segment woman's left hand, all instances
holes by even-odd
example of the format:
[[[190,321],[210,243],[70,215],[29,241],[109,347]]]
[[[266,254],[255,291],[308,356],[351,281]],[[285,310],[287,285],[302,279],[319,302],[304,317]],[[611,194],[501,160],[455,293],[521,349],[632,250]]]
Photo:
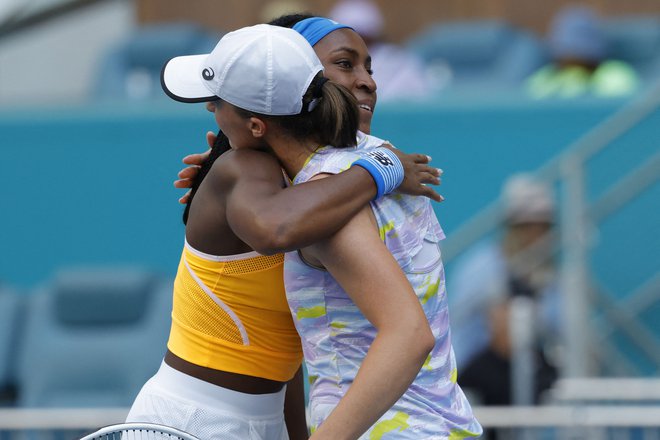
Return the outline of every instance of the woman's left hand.
[[[440,178],[443,172],[441,169],[429,166],[432,157],[422,154],[415,153],[408,154],[396,148],[386,143],[382,145],[394,152],[400,160],[404,169],[404,179],[401,185],[397,189],[397,191],[408,195],[423,196],[427,197],[437,202],[443,201],[444,197],[438,193],[433,188],[427,185],[439,185],[441,182]]]

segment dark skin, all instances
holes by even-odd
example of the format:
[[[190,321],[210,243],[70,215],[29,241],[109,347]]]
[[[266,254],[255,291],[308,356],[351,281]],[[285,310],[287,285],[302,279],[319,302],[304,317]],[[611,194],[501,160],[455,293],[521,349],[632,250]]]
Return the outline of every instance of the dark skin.
[[[287,188],[278,162],[266,151],[248,150],[231,151],[222,155],[215,163],[196,194],[186,229],[186,236],[189,243],[198,250],[215,255],[231,255],[254,250],[266,255],[298,249],[318,241],[319,236],[330,236],[371,200],[376,194],[376,186],[370,175],[362,167],[354,167],[331,179],[332,186],[330,191],[324,180],[311,182]],[[413,177],[408,179],[411,186],[421,186],[417,180],[423,178],[431,179],[432,174],[424,163],[426,157],[422,155],[406,155]]]
[[[286,187],[280,164],[270,153],[267,144],[257,149],[233,149],[217,159],[195,195],[186,227],[186,238],[193,247],[203,252],[215,255],[231,255],[254,250],[263,254],[272,254],[302,248],[333,235],[375,197],[376,187],[372,178],[362,167],[353,167],[338,175],[290,187]],[[371,120],[376,101],[376,86],[371,76],[371,60],[363,40],[353,31],[343,29],[333,32],[320,41],[315,49],[325,68],[325,76],[349,89],[362,105],[360,111],[360,130],[366,133],[370,132]],[[442,197],[426,184],[439,185],[440,170],[429,166],[427,156],[418,154],[411,155],[395,150],[404,165],[405,180],[398,190],[403,193],[425,196],[437,201],[443,201]],[[196,377],[204,376],[204,380],[243,392],[270,392],[281,388],[284,384],[265,379],[235,374],[195,366]],[[307,438],[302,377],[301,370],[288,384],[285,406],[285,419],[291,440]],[[185,157],[184,163],[194,165],[181,171],[175,186],[182,188],[190,187],[190,181],[198,171],[198,166],[209,153]],[[208,133],[206,142],[211,146],[215,138],[214,133]],[[194,368],[182,360],[177,369]]]
[[[248,252],[254,250],[262,254],[272,254],[297,249],[317,241],[320,234],[332,235],[353,213],[358,211],[376,195],[376,189],[370,176],[363,168],[357,167],[350,173],[349,178],[337,179],[331,192],[326,190],[327,185],[309,185],[301,191],[296,191],[298,186],[286,188],[280,165],[268,152],[243,149],[229,151],[217,159],[198,191],[192,205],[186,229],[187,240],[195,248],[203,252],[215,255],[230,255]],[[363,185],[365,189],[355,190],[355,184]],[[354,194],[349,199],[345,194]]]

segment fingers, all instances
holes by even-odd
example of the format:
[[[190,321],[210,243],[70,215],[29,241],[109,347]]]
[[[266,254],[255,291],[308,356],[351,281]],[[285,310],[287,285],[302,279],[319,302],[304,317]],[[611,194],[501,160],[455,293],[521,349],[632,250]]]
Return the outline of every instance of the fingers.
[[[414,162],[420,164],[425,164],[430,163],[432,159],[431,156],[426,155],[422,154],[414,153],[409,155],[410,156],[411,156]]]
[[[194,179],[199,172],[200,168],[199,166],[189,166],[179,171],[178,176],[181,179]]]
[[[418,164],[415,169],[417,173],[426,173],[431,174],[437,177],[438,177],[442,176],[443,172],[443,170],[439,168],[432,167],[424,164]]]
[[[420,185],[420,191],[419,195],[427,197],[437,202],[441,202],[444,201],[444,197],[438,193],[432,188],[428,186],[424,185]]]
[[[206,139],[209,149],[212,148],[216,140],[217,136],[214,132],[210,131],[209,130],[206,134]]]
[[[443,196],[437,193],[436,191],[429,187],[427,187],[426,186],[427,190],[423,195],[437,202],[441,202],[445,200]]]
[[[186,194],[179,199],[179,203],[182,204],[187,204],[190,197],[191,191],[187,191]]]
[[[185,156],[182,160],[184,164],[191,165],[201,166],[204,162],[207,157],[208,157],[208,153],[196,153],[198,154],[193,154]]]
[[[183,169],[179,171],[178,175],[179,179],[174,182],[175,188],[191,188],[194,180],[198,173],[201,167],[195,166],[191,166]]]
[[[419,175],[418,173],[419,183],[421,184],[440,185],[441,183],[441,179],[434,175],[430,173],[420,173]]]
[[[181,179],[174,181],[174,187],[180,189],[191,188],[192,186],[192,180],[188,179]]]

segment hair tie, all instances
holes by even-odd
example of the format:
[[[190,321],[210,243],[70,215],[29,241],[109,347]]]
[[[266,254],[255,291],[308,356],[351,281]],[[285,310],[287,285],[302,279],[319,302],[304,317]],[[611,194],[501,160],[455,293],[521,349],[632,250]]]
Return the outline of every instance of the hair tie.
[[[315,98],[321,98],[323,95],[322,90],[323,86],[328,80],[328,78],[324,77],[320,77],[318,81],[316,83],[312,91],[312,96]]]
[[[319,100],[322,99],[323,95],[322,90],[324,85],[328,80],[328,78],[320,77],[313,86],[312,91],[312,95],[313,99],[311,100],[307,106],[307,112],[310,112],[314,110],[318,104]]]

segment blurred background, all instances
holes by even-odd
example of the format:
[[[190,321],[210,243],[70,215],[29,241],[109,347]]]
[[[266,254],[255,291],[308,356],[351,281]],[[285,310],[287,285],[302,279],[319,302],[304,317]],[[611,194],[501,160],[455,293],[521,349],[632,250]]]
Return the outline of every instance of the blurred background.
[[[223,33],[292,12],[312,12],[352,25],[370,46],[379,98],[371,132],[405,150],[429,154],[445,172],[440,190],[447,200],[433,206],[448,237],[443,245],[454,347],[459,365],[459,382],[469,395],[488,438],[660,439],[660,55],[660,0],[531,1],[527,0],[305,1],[225,0],[0,0],[0,144],[4,177],[0,237],[0,438],[72,438],[97,426],[122,421],[140,386],[158,369],[168,336],[171,287],[183,241],[181,191],[172,187],[184,155],[206,150],[204,133],[217,127],[202,105],[180,105],[166,98],[160,89],[159,74],[164,61],[176,55],[209,52]]]

